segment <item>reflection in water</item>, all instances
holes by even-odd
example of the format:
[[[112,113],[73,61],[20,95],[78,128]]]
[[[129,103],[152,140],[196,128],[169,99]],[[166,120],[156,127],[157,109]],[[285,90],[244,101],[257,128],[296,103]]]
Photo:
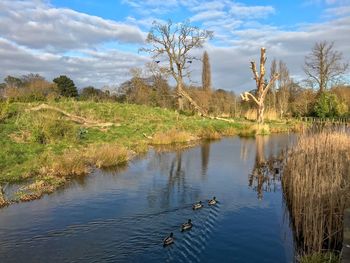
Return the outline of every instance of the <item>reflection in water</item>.
[[[202,172],[202,176],[205,177],[207,176],[208,165],[209,161],[210,153],[210,143],[208,142],[204,142],[201,147],[201,158],[202,166],[201,164]]]
[[[272,145],[269,145],[269,153],[270,155],[266,161],[265,154],[265,146],[268,142],[269,138],[264,136],[256,136],[256,153],[254,167],[250,175],[248,180],[249,186],[257,192],[258,199],[263,199],[263,192],[274,192],[279,189],[281,177],[281,160],[277,158],[274,154]]]
[[[177,203],[184,205],[190,205],[189,200],[197,199],[199,195],[198,189],[192,189],[190,184],[188,184],[186,178],[187,174],[191,169],[191,163],[183,162],[183,156],[185,149],[176,149],[175,154],[163,153],[156,153],[156,158],[154,158],[150,164],[151,169],[160,168],[162,178],[166,179],[164,184],[160,182],[155,182],[153,186],[149,191],[147,198],[149,203],[150,208],[155,207],[159,204],[162,208],[167,209],[172,206],[174,201],[173,198],[175,194],[178,198]]]

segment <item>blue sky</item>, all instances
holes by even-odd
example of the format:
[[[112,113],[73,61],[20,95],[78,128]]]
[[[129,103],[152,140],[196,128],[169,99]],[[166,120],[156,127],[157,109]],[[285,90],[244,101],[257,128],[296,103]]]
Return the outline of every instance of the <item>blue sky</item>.
[[[280,59],[287,63],[291,74],[296,80],[301,80],[305,77],[302,70],[304,58],[317,41],[334,41],[336,49],[343,52],[345,60],[350,61],[350,0],[255,1],[251,0],[234,1],[230,0],[146,0],[142,1],[132,0],[25,0],[0,0],[0,79],[10,74],[20,75],[32,72],[41,74],[49,79],[61,74],[70,75],[79,87],[93,85],[97,87],[108,86],[113,89],[130,77],[130,68],[137,67],[142,68],[150,59],[146,54],[138,53],[138,49],[145,45],[144,40],[153,20],[164,21],[168,19],[179,22],[189,19],[192,24],[214,32],[214,38],[204,46],[203,50],[198,50],[193,53],[199,57],[204,50],[208,51],[211,62],[214,87],[240,92],[253,86],[249,68],[249,61],[258,59],[260,46],[267,47],[268,63],[273,58]],[[191,82],[200,85],[200,63],[193,63]]]
[[[239,3],[249,6],[261,6],[265,5],[274,7],[276,11],[273,15],[264,19],[267,23],[281,26],[292,27],[299,23],[311,23],[323,21],[322,12],[330,6],[327,2],[319,1],[280,1],[277,0],[273,1],[264,1],[262,5],[262,1],[239,1]],[[52,1],[53,6],[68,8],[81,12],[102,17],[107,19],[111,19],[121,21],[125,20],[128,16],[132,16],[136,18],[140,18],[144,16],[138,12],[130,5],[126,1],[106,0],[102,1],[94,0],[56,0]],[[171,10],[171,14],[167,13],[159,13],[154,17],[166,20],[166,19],[170,18],[174,21],[180,22],[191,17],[194,13],[181,6]],[[134,1],[137,2],[144,2],[142,1]]]

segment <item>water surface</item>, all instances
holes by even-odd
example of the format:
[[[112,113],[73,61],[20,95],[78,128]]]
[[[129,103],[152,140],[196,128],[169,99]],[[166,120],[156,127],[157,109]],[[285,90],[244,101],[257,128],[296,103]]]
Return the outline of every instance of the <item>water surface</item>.
[[[109,172],[97,170],[83,179],[72,182],[70,186],[36,201],[14,205],[0,210],[0,262],[187,262],[293,262],[293,240],[285,210],[279,181],[275,180],[263,185],[251,176],[257,168],[257,164],[277,155],[290,141],[289,135],[272,135],[255,139],[228,138],[209,143],[204,142],[193,148],[163,152],[152,150],[145,156],[129,163],[127,167],[120,167]],[[200,200],[205,201],[215,195],[220,202],[217,206],[211,207],[206,206],[198,211],[192,211],[191,204]],[[175,242],[171,247],[162,248],[162,240],[169,232],[174,232]],[[184,233],[180,233],[180,225],[191,218],[195,227]]]

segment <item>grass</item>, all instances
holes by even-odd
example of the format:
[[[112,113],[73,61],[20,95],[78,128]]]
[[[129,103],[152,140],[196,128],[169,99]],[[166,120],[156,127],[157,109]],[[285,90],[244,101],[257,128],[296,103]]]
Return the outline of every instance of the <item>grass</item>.
[[[322,131],[315,133],[304,133],[299,139],[297,144],[290,150],[286,159],[286,164],[282,180],[284,192],[291,216],[292,223],[295,231],[297,244],[301,253],[311,254],[315,253],[319,253],[325,250],[334,251],[339,251],[342,245],[343,223],[343,218],[344,210],[349,203],[350,177],[350,169],[349,165],[350,155],[350,137],[347,133]]]
[[[42,103],[16,103],[0,102],[0,175],[0,184],[26,181],[27,182],[36,183],[37,187],[25,189],[25,195],[32,191],[33,197],[52,190],[47,185],[52,184],[55,188],[61,185],[73,175],[82,175],[88,173],[91,167],[104,167],[113,166],[125,162],[133,155],[146,152],[150,144],[166,144],[181,143],[201,139],[217,139],[223,136],[238,134],[245,129],[250,129],[254,122],[241,120],[233,123],[217,120],[179,114],[173,110],[145,106],[107,102],[82,102],[71,100],[64,100],[57,102],[53,101],[49,102],[50,106],[58,108],[72,115],[76,115],[95,122],[104,123],[113,123],[113,125],[106,127],[86,125],[76,122],[62,113],[46,109],[38,111],[31,110]],[[288,124],[281,122],[272,122],[268,125],[276,131],[293,128],[294,123]],[[42,193],[37,189],[40,185],[43,189]],[[250,134],[255,135],[255,129]],[[48,181],[45,176],[50,176]]]
[[[88,158],[92,164],[99,168],[106,168],[118,165],[124,163],[128,161],[131,153],[124,147],[116,144],[104,144],[102,145],[94,145],[88,148],[87,152],[88,156]]]

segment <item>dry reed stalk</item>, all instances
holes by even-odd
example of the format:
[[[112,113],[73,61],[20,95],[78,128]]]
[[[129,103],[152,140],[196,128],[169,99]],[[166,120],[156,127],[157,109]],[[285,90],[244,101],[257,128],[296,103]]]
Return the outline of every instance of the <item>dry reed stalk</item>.
[[[286,160],[282,182],[285,196],[290,213],[292,222],[295,232],[297,244],[302,253],[307,253],[320,252],[325,249],[328,250],[339,250],[342,242],[343,228],[343,216],[344,210],[349,204],[350,176],[350,135],[343,132],[335,132],[323,131],[318,133],[306,133],[300,136],[298,142],[288,153]]]

